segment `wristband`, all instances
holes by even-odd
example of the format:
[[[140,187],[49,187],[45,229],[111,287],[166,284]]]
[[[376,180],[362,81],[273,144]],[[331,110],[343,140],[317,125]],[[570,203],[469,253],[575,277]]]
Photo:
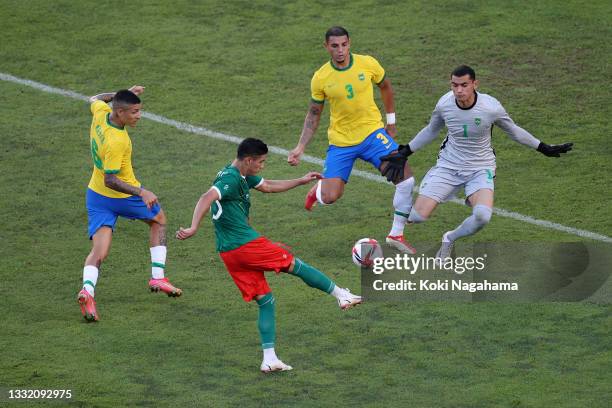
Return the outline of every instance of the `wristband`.
[[[396,123],[396,119],[394,111],[393,113],[387,113],[386,116],[386,121],[387,125],[395,125]]]

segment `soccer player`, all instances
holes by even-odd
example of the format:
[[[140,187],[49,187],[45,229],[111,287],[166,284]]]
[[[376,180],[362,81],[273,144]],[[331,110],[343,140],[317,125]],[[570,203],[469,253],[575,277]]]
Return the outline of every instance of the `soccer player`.
[[[236,159],[219,172],[210,189],[201,196],[195,207],[190,228],[180,228],[175,235],[180,240],[188,239],[196,233],[205,214],[211,209],[216,239],[216,246],[222,260],[246,302],[255,300],[259,307],[258,327],[260,334],[263,351],[263,360],[259,370],[266,372],[291,370],[292,367],[282,362],[275,353],[275,299],[264,275],[264,271],[285,272],[298,277],[311,287],[318,289],[335,297],[341,309],[346,310],[362,302],[361,297],[354,295],[347,289],[340,288],[322,272],[304,262],[282,247],[273,243],[254,230],[249,224],[250,198],[249,190],[253,188],[264,193],[274,193],[286,191],[311,182],[321,177],[320,173],[310,172],[298,179],[288,180],[266,180],[257,175],[264,167],[268,151],[266,144],[259,139],[247,138],[238,146]]]
[[[341,27],[332,27],[326,32],[324,46],[332,58],[313,75],[311,82],[311,101],[298,144],[288,155],[288,163],[293,166],[298,165],[301,157],[317,130],[325,102],[330,103],[330,125],[328,131],[329,145],[325,162],[323,177],[308,193],[305,200],[305,209],[310,210],[318,202],[324,205],[332,204],[342,196],[356,159],[361,159],[370,163],[377,169],[383,171],[385,166],[380,160],[380,156],[396,151],[399,145],[393,139],[397,134],[393,89],[389,80],[385,75],[385,71],[376,59],[370,56],[350,53],[350,39],[347,30]],[[387,243],[403,252],[416,253],[415,249],[403,238],[403,230],[412,205],[412,190],[415,182],[407,162],[401,178],[392,180],[396,187],[393,204],[395,210],[392,227],[386,239]],[[386,126],[383,126],[380,112],[374,100],[373,82],[379,87],[386,113]]]
[[[559,157],[572,149],[573,144],[549,145],[538,140],[528,132],[515,124],[499,101],[491,96],[477,91],[478,81],[474,70],[468,66],[463,65],[456,68],[451,74],[450,80],[451,90],[440,98],[432,114],[429,124],[424,128],[406,145],[400,146],[399,151],[380,158],[384,162],[388,162],[387,177],[391,179],[401,178],[403,169],[408,156],[434,140],[443,126],[447,126],[448,132],[440,148],[436,166],[430,169],[422,181],[419,193],[408,219],[408,223],[420,223],[427,220],[439,203],[446,201],[453,196],[460,188],[465,188],[466,204],[472,207],[472,215],[467,218],[456,228],[443,234],[441,247],[436,256],[440,262],[450,257],[453,244],[457,239],[474,234],[481,229],[490,221],[494,198],[494,183],[496,164],[494,149],[491,144],[492,128],[496,124],[513,140],[538,151],[549,157]]]
[[[90,109],[93,116],[90,133],[90,144],[93,161],[93,172],[86,194],[86,204],[88,212],[88,232],[93,244],[91,251],[85,261],[82,290],[78,294],[78,301],[84,318],[88,321],[98,321],[99,317],[94,299],[100,266],[109,253],[114,226],[119,216],[130,219],[140,219],[150,226],[150,250],[152,266],[152,277],[149,281],[150,291],[160,291],[174,297],[182,295],[182,290],[173,286],[164,275],[166,256],[166,217],[158,202],[157,196],[152,192],[145,189],[135,177],[131,162],[132,144],[126,126],[135,127],[141,116],[141,101],[139,95],[145,91],[143,86],[134,86],[128,90],[121,90],[115,93],[103,93],[90,98]],[[112,101],[112,109],[107,103]]]

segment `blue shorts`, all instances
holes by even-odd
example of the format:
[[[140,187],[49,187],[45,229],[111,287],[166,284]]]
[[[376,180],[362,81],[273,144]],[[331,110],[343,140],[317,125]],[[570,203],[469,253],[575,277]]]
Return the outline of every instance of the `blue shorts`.
[[[373,131],[364,141],[357,145],[344,147],[329,145],[323,173],[324,178],[340,178],[347,183],[355,161],[358,158],[370,163],[378,170],[381,164],[380,157],[390,153],[398,148],[398,144],[393,139],[383,128]]]
[[[90,240],[99,228],[106,226],[111,227],[113,230],[118,217],[119,216],[130,219],[136,219],[149,220],[155,217],[162,208],[156,203],[149,210],[140,196],[132,196],[125,198],[112,198],[99,194],[88,188],[86,194],[86,205],[88,213],[88,231]]]

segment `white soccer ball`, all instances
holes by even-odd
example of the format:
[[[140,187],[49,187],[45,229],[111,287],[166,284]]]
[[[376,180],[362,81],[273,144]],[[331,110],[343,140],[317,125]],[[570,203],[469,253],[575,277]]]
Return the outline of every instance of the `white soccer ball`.
[[[382,249],[379,243],[375,239],[369,238],[362,238],[355,243],[352,250],[352,260],[357,266],[369,268],[373,265],[374,259],[382,257],[383,255]]]

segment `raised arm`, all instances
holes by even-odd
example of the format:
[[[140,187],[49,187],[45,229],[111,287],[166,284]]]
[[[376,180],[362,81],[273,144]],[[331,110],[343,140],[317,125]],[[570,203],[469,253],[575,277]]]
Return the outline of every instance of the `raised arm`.
[[[397,134],[395,114],[394,94],[393,89],[391,83],[389,79],[385,79],[378,85],[381,92],[381,96],[385,110],[386,114],[386,124],[385,129],[389,135],[395,138]]]
[[[301,185],[307,184],[315,180],[322,178],[321,174],[317,172],[310,172],[298,179],[284,180],[264,180],[260,185],[256,187],[257,190],[266,193],[274,193],[283,192],[294,188]]]
[[[215,188],[211,188],[201,196],[196,205],[193,213],[191,225],[189,228],[185,228],[179,227],[179,231],[176,232],[176,238],[180,240],[185,240],[196,234],[202,220],[209,210],[213,202],[220,199],[219,191]]]
[[[299,164],[300,158],[316,132],[318,128],[324,104],[322,103],[311,102],[304,123],[301,135],[297,146],[289,153],[287,161],[290,165],[295,166]]]
[[[112,99],[116,93],[117,92],[112,92],[108,93],[103,93],[92,96],[89,99],[89,103],[92,103],[98,100],[108,103],[112,101]],[[138,96],[139,95],[140,95],[144,92],[145,86],[135,85],[128,89]]]

